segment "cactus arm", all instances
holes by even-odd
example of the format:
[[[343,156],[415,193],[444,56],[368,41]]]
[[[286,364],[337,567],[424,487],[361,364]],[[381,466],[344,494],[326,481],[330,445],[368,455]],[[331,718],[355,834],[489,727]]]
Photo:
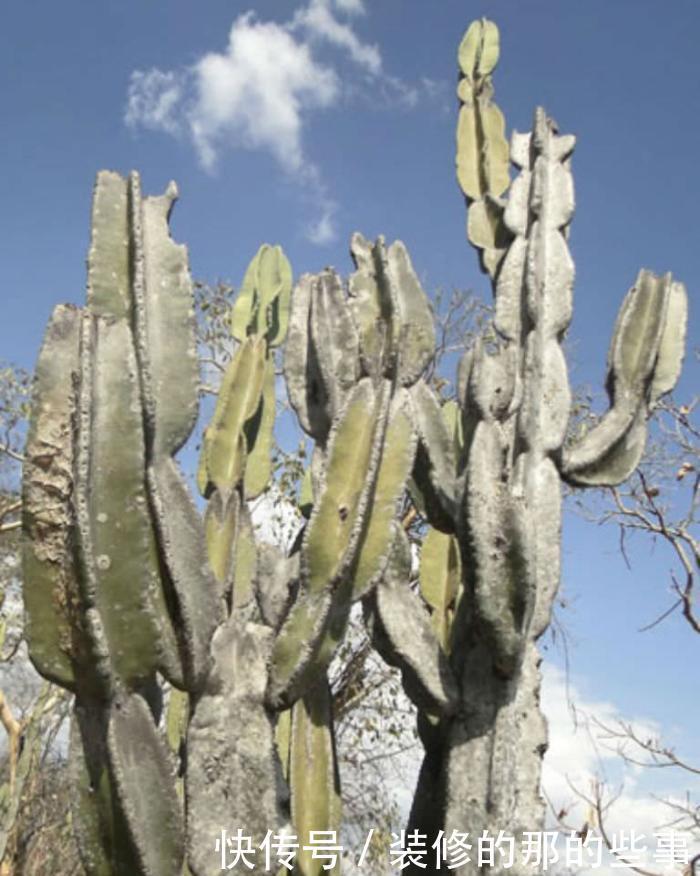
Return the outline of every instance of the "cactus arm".
[[[403,684],[409,698],[420,708],[432,714],[449,714],[455,709],[458,701],[458,689],[444,652],[432,627],[429,614],[420,598],[408,585],[411,562],[410,546],[404,532],[397,527],[394,548],[388,567],[382,579],[363,603],[364,614],[373,644],[385,661],[401,670]]]
[[[273,356],[266,356],[261,391],[261,401],[257,412],[247,423],[245,428],[248,451],[244,479],[244,493],[248,499],[257,498],[268,486],[272,472],[272,450],[274,438],[273,434],[276,411],[275,380],[275,364]]]
[[[236,486],[244,473],[247,451],[244,429],[245,425],[256,413],[260,404],[265,373],[265,342],[263,338],[250,337],[237,350],[227,369],[219,394],[216,411],[207,431],[205,446],[208,476],[211,483],[226,495]]]
[[[90,513],[90,464],[92,429],[92,412],[93,356],[95,318],[83,311],[80,329],[80,376],[77,392],[77,405],[74,428],[76,434],[73,464],[73,505],[76,524],[76,562],[81,599],[84,609],[84,618],[95,669],[95,681],[99,696],[107,698],[112,694],[114,682],[107,635],[98,611],[98,582],[96,556],[92,539],[92,523]]]
[[[284,362],[284,372],[289,400],[304,431],[315,439],[318,444],[325,445],[330,427],[330,422],[326,408],[327,402],[326,391],[316,352],[310,339],[311,296],[315,278],[309,274],[305,274],[299,280],[292,295],[289,320],[288,339],[285,347]]]
[[[162,196],[141,198],[139,175],[132,173],[129,178],[132,229],[135,242],[133,292],[136,313],[135,332],[141,372],[146,422],[149,427],[153,455],[174,455],[186,441],[195,425],[198,408],[199,371],[196,348],[192,285],[188,268],[186,247],[173,241],[169,235],[168,220],[177,196],[177,187],[172,181]]]
[[[311,309],[310,318],[311,340],[324,386],[324,395],[327,400],[327,414],[331,421],[341,409],[345,397],[358,381],[358,334],[346,303],[340,278],[335,272],[327,269],[313,279],[311,294]]]
[[[407,249],[401,241],[396,241],[386,250],[385,279],[389,284],[395,320],[398,324],[394,330],[399,347],[398,380],[403,386],[409,386],[415,383],[431,361],[435,348],[435,329],[431,310],[426,295],[422,289],[412,265]],[[382,247],[381,241],[375,249]]]
[[[357,267],[349,282],[349,305],[358,328],[360,357],[366,373],[375,374],[382,372],[388,377],[396,376],[401,385],[411,386],[428,365],[434,353],[435,331],[429,303],[421,287],[404,244],[397,240],[387,248],[382,236],[372,245],[357,232],[352,238],[351,251]]]
[[[393,523],[399,512],[407,481],[412,468],[416,449],[416,437],[412,422],[407,390],[399,390],[392,399],[383,452],[371,501],[366,529],[358,555],[353,579],[353,599],[360,599],[368,593],[381,577],[388,561],[394,536]]]
[[[679,282],[672,282],[668,294],[665,322],[659,344],[658,353],[650,391],[650,399],[652,406],[663,395],[672,391],[680,375],[685,349],[688,315],[688,300],[685,286]]]
[[[73,646],[78,643],[79,636],[73,632],[80,621],[77,610],[78,592],[70,540],[73,527],[70,503],[73,481],[72,465],[73,451],[73,377],[79,370],[79,312],[74,307],[60,306],[55,309],[48,327],[36,367],[31,416],[25,454],[22,500],[24,530],[27,536],[23,544],[23,595],[26,614],[25,632],[32,661],[39,671],[53,682],[73,690],[75,683]]]
[[[183,683],[177,644],[160,584],[159,563],[148,510],[143,474],[145,467],[143,433],[136,361],[127,324],[122,320],[114,322],[94,317],[92,356],[98,364],[92,371],[89,470],[89,492],[87,503],[96,587],[95,603],[100,615],[114,671],[129,686],[149,677],[158,667],[177,684]]]
[[[421,548],[419,573],[420,589],[421,595],[431,610],[431,624],[445,653],[449,655],[451,648],[452,625],[461,588],[461,562],[458,543],[454,536],[443,533],[436,529],[430,529],[423,540]]]
[[[167,749],[156,729],[148,707],[140,695],[132,693],[118,696],[111,704],[108,721],[107,744],[111,773],[128,829],[140,863],[139,872],[146,876],[170,876],[181,871],[184,861],[184,827]]]
[[[370,375],[377,375],[381,373],[383,355],[391,312],[387,302],[381,295],[375,277],[373,250],[372,244],[356,231],[351,238],[350,251],[357,270],[350,277],[348,283],[348,304],[358,331],[359,351],[360,359],[364,372]]]
[[[494,279],[510,240],[510,235],[503,218],[503,205],[499,198],[509,186],[508,164],[509,158],[504,119],[500,109],[492,102],[493,90],[491,74],[497,63],[499,54],[499,36],[497,27],[490,21],[483,19],[472,23],[463,39],[458,52],[460,79],[457,91],[461,104],[458,121],[456,161],[458,181],[468,203],[467,237],[478,250],[482,269]]]
[[[151,467],[147,474],[154,515],[162,551],[167,563],[168,576],[172,584],[180,623],[178,631],[184,649],[185,687],[189,690],[197,690],[203,682],[209,665],[209,645],[213,632],[223,619],[223,601],[208,564],[202,522],[193,503],[187,486],[175,460],[166,457],[158,466]]]
[[[418,448],[412,476],[420,493],[429,523],[443,531],[454,532],[457,518],[457,493],[455,447],[441,413],[441,408],[433,392],[424,381],[419,381],[409,390],[414,421],[418,436]]]
[[[221,586],[221,593],[229,602],[232,585],[236,540],[240,525],[239,521],[241,500],[239,492],[235,491],[225,504],[221,493],[215,491],[210,497],[205,511],[204,526],[208,560],[215,578]]]
[[[292,820],[300,847],[296,857],[296,867],[301,876],[321,876],[324,872],[340,874],[340,859],[335,867],[325,870],[321,859],[313,859],[311,850],[302,848],[309,845],[311,831],[332,830],[339,834],[341,815],[340,781],[338,772],[332,721],[332,701],[327,679],[324,675],[306,694],[295,703],[291,711],[291,728],[289,762],[289,778],[291,789],[291,808]]]
[[[231,330],[234,337],[242,343],[249,334],[265,335],[270,346],[277,346],[283,341],[287,328],[289,313],[289,298],[291,293],[292,277],[291,267],[280,247],[263,244],[249,265],[231,313]]]
[[[368,498],[373,486],[379,461],[379,450],[389,407],[388,385],[377,394],[369,378],[363,378],[349,395],[330,437],[325,482],[306,529],[302,545],[300,594],[278,634],[274,646],[268,694],[271,703],[295,701],[308,677],[320,669],[319,649],[333,618],[346,617],[345,605],[350,593],[347,585],[362,534]]]
[[[360,533],[363,510],[361,504],[366,497],[367,474],[377,442],[376,434],[379,424],[382,403],[368,377],[359,382],[348,398],[345,409],[331,438],[325,478],[325,488],[314,508],[304,539],[301,570],[305,590],[311,593],[321,592],[328,584],[341,578],[352,559]]]
[[[96,315],[130,319],[132,314],[131,284],[129,206],[129,192],[126,180],[117,173],[110,171],[102,171],[97,174],[94,190],[92,206],[91,241],[88,257],[88,276],[87,297],[89,309]]]
[[[614,331],[608,358],[608,390],[610,397],[610,410],[581,439],[563,450],[561,460],[562,477],[574,485],[613,486],[625,480],[638,465],[644,450],[647,432],[646,421],[657,399],[673,388],[680,372],[684,349],[687,318],[687,298],[684,285],[672,281],[670,275],[662,278],[643,270],[623,301]]]

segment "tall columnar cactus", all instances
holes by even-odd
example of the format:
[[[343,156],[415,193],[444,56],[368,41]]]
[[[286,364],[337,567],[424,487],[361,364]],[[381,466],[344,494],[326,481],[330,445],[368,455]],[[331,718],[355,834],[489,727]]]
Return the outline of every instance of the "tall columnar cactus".
[[[574,207],[570,158],[575,144],[538,108],[531,134],[514,134],[509,150],[491,81],[499,46],[496,25],[483,20],[472,25],[461,44],[457,173],[469,207],[468,233],[494,286],[494,324],[459,363],[456,398],[444,405],[423,376],[434,358],[435,335],[430,308],[403,243],[352,237],[354,271],[345,285],[333,269],[301,277],[292,292],[292,271],[280,247],[263,245],[249,266],[230,317],[235,348],[203,441],[197,484],[208,505],[201,520],[174,459],[196,420],[198,383],[191,288],[184,248],[169,240],[168,217],[176,192],[142,199],[138,177],[101,172],[95,189],[86,308],[56,307],[39,357],[24,474],[24,593],[30,654],[40,673],[76,694],[70,753],[75,832],[88,876],[210,876],[221,868],[221,829],[240,830],[258,847],[267,835],[295,831],[300,841],[296,873],[319,876],[324,863],[305,848],[311,831],[339,829],[341,803],[327,671],[358,601],[373,643],[385,660],[400,669],[406,692],[418,708],[418,728],[426,753],[411,817],[412,827],[429,833],[541,830],[540,763],[547,736],[539,708],[538,639],[546,629],[559,580],[560,480],[579,486],[617,483],[635,468],[643,451],[648,413],[678,377],[683,351],[687,299],[682,285],[644,270],[624,300],[607,362],[610,411],[579,441],[566,442],[571,399],[561,342],[571,318],[574,269],[566,241]],[[288,555],[256,536],[248,503],[270,488],[275,412],[275,352],[285,339],[284,372],[290,402],[314,447],[300,502],[306,520]],[[413,551],[400,515],[408,493],[430,528],[422,543],[418,589],[413,589]],[[161,677],[170,684],[165,718]],[[508,160],[519,170],[510,186]]]
[[[489,103],[492,87],[484,85],[498,60],[498,36],[494,24],[481,20],[470,27],[459,50],[459,62],[463,77],[457,90],[463,102],[457,136],[457,173],[469,206],[469,236],[492,280],[495,301],[492,337],[466,353],[459,367],[458,391],[464,446],[455,478],[448,475],[460,453],[434,413],[437,403],[423,386],[416,397],[423,410],[425,472],[415,474],[429,521],[448,534],[431,533],[424,543],[423,585],[438,623],[445,625],[444,604],[449,592],[456,610],[451,620],[450,663],[461,687],[457,715],[421,726],[426,752],[412,813],[412,826],[429,832],[468,831],[472,837],[504,829],[518,837],[522,831],[543,829],[544,806],[539,794],[540,761],[546,746],[546,728],[539,710],[540,662],[535,643],[547,627],[559,582],[560,478],[578,486],[616,484],[630,475],[643,453],[647,419],[659,394],[671,390],[678,376],[683,352],[687,304],[683,285],[643,270],[625,299],[611,341],[607,384],[612,407],[596,426],[575,443],[566,443],[571,398],[561,341],[571,319],[574,266],[566,242],[575,204],[570,162],[575,140],[561,135],[542,109],[536,109],[532,134],[513,134],[509,155],[519,172],[508,193],[497,202],[500,241],[508,241],[505,251],[474,232],[474,210],[492,194],[503,196],[508,182],[501,174],[489,189],[500,148],[501,117]],[[459,588],[449,583],[456,564],[450,561],[449,538],[459,541],[463,573]],[[483,120],[472,125],[482,139],[477,143],[464,117],[475,114]],[[459,867],[457,872],[478,873],[474,862]],[[530,872],[518,862],[508,872]],[[498,862],[493,872],[507,872]]]
[[[142,199],[136,173],[127,180],[105,171],[98,176],[94,197],[92,241],[88,261],[88,304],[84,310],[62,305],[55,309],[38,362],[24,476],[24,594],[30,655],[41,673],[75,693],[75,712],[71,734],[70,770],[74,784],[74,825],[87,873],[180,873],[184,858],[183,825],[169,754],[157,729],[161,707],[158,672],[177,688],[200,690],[209,672],[209,642],[223,615],[223,601],[207,566],[200,520],[173,457],[186,440],[196,419],[198,375],[190,284],[184,248],[170,241],[166,222],[177,191],[171,186],[163,197]]]

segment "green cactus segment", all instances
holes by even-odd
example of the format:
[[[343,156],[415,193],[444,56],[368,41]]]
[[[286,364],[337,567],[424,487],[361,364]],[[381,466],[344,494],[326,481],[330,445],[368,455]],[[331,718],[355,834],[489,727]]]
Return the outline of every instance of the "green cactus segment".
[[[88,876],[114,876],[118,874],[143,874],[135,850],[130,840],[127,827],[110,773],[107,749],[107,712],[101,707],[78,705],[70,726],[70,742],[68,762],[68,774],[71,787],[71,811],[73,831],[77,843],[82,866]]]
[[[136,331],[138,355],[141,365],[147,421],[150,427],[155,453],[175,454],[188,438],[196,422],[198,405],[199,368],[197,359],[192,287],[185,246],[176,244],[170,237],[168,219],[177,195],[177,187],[171,182],[163,196],[141,199],[138,174],[132,173],[130,179],[132,210],[132,227],[135,238],[135,256],[134,297],[136,308]]]
[[[488,194],[498,198],[509,186],[508,167],[509,158],[508,145],[504,134],[505,125],[501,111],[490,101],[493,90],[490,75],[498,59],[498,30],[492,22],[480,21],[472,23],[465,36],[458,53],[462,77],[457,91],[463,105],[460,110],[457,133],[457,169],[459,182],[466,196],[474,201]]]
[[[413,427],[407,390],[399,390],[392,400],[387,428],[383,443],[384,447],[370,506],[367,526],[358,555],[353,584],[353,599],[360,599],[374,586],[382,575],[389,558],[393,536],[393,523],[399,512],[407,481],[412,469],[416,450],[416,435]]]
[[[467,227],[467,236],[472,245],[479,250],[481,269],[491,277],[495,276],[502,261],[511,238],[504,221],[504,208],[496,201],[485,198],[472,203],[468,210]]]
[[[96,315],[130,319],[132,315],[130,249],[129,200],[127,181],[114,171],[100,171],[97,176],[93,195],[91,244],[88,256],[88,282],[87,297],[89,309]]]
[[[463,37],[458,50],[458,60],[462,75],[467,78],[470,82],[475,83],[492,73],[498,61],[500,52],[500,36],[497,26],[489,20],[483,18],[477,21],[472,22]]]
[[[514,670],[522,641],[522,623],[524,608],[522,589],[524,581],[520,578],[518,564],[514,562],[515,546],[515,535],[504,476],[504,450],[497,425],[483,420],[477,427],[470,451],[467,486],[467,519],[474,570],[474,605],[494,652],[494,662],[500,671],[508,675]]]
[[[274,438],[273,432],[276,413],[275,370],[274,357],[268,356],[265,361],[260,405],[254,417],[249,420],[245,428],[247,439],[248,452],[244,476],[244,491],[247,499],[253,499],[260,495],[268,486],[272,472],[272,453]]]
[[[361,545],[372,492],[376,481],[390,405],[390,385],[387,380],[377,393],[370,379],[364,377],[348,397],[345,408],[330,438],[325,485],[308,524],[302,546],[300,594],[280,630],[274,644],[267,697],[275,708],[292,704],[328,664],[345,631],[352,600],[352,572]]]
[[[379,410],[377,395],[369,378],[363,378],[348,397],[337,427],[331,436],[325,488],[316,505],[307,529],[302,552],[303,589],[310,594],[318,594],[333,584],[348,568],[352,543],[357,541],[359,516],[358,512],[370,464]]]
[[[265,339],[251,337],[239,347],[229,365],[222,383],[214,416],[207,430],[203,451],[206,455],[208,477],[212,484],[225,495],[229,494],[243,476],[247,454],[247,445],[244,426],[256,414],[261,402],[266,366]]]
[[[289,770],[292,822],[300,845],[295,861],[295,871],[302,876],[320,876],[324,873],[340,873],[340,859],[335,867],[324,870],[324,860],[314,857],[309,847],[312,831],[340,831],[341,800],[332,724],[332,703],[328,682],[324,675],[305,697],[296,702],[292,710]]]
[[[264,244],[249,265],[231,313],[231,329],[234,337],[242,342],[250,335],[265,335],[269,345],[273,347],[282,343],[286,334],[289,315],[289,304],[292,286],[292,274],[291,267],[280,246],[272,246]]]
[[[458,55],[461,76],[457,91],[461,104],[458,120],[456,140],[456,162],[458,182],[468,202],[467,237],[478,250],[482,269],[494,279],[511,238],[504,221],[504,207],[498,199],[509,186],[509,151],[505,133],[505,121],[499,108],[492,102],[493,90],[491,74],[497,63],[499,54],[499,34],[496,25],[485,19],[471,23],[460,45]]]
[[[433,391],[422,380],[410,389],[410,398],[415,426],[418,436],[418,445],[413,474],[413,478],[421,498],[421,504],[430,523],[444,532],[454,532],[457,513],[457,498],[455,442],[442,414],[440,405]]]
[[[181,472],[173,458],[165,458],[148,468],[147,476],[158,539],[161,546],[168,583],[177,606],[178,628],[186,677],[185,684],[188,690],[197,690],[205,680],[209,663],[209,647],[213,633],[222,620],[224,607],[221,592],[210,570],[207,559],[201,521]]]
[[[454,711],[458,698],[458,689],[444,652],[431,625],[430,616],[421,599],[409,586],[411,566],[411,551],[409,542],[402,530],[397,525],[394,548],[385,576],[364,602],[364,614],[374,645],[385,661],[401,670],[404,687],[409,698],[420,708],[432,714],[449,714]]]
[[[615,485],[628,477],[640,462],[646,439],[646,420],[650,408],[662,393],[672,390],[679,373],[684,351],[687,316],[687,297],[682,284],[672,282],[670,275],[660,278],[647,271],[641,271],[635,284],[628,293],[620,309],[609,352],[607,386],[611,401],[611,408],[596,425],[577,442],[563,451],[562,474],[571,483],[583,485]]]
[[[40,673],[53,682],[74,690],[74,662],[80,650],[80,636],[75,633],[80,622],[71,537],[73,526],[70,502],[73,484],[73,376],[79,371],[79,310],[69,306],[60,306],[55,309],[47,329],[36,368],[32,398],[32,410],[25,452],[22,494],[23,529],[26,535],[23,545],[23,595],[26,614],[25,632],[32,661]]]
[[[130,686],[148,677],[159,667],[177,683],[182,683],[177,644],[168,614],[160,581],[159,562],[149,514],[144,481],[144,444],[137,367],[127,322],[95,318],[94,334],[89,466],[89,493],[87,499],[93,572],[96,584],[95,601],[103,626],[113,668],[117,676]]]
[[[330,591],[313,596],[300,591],[274,641],[266,698],[268,705],[273,709],[289,708],[316,679],[323,669],[318,656],[321,644],[327,635],[334,603],[333,595]]]
[[[237,825],[252,839],[253,847],[259,846],[269,830],[279,835],[287,819],[283,806],[286,794],[276,753],[272,720],[263,703],[263,697],[273,632],[262,625],[247,622],[235,613],[216,632],[211,643],[212,667],[207,686],[195,704],[187,739],[188,760],[186,790],[188,820],[189,866],[195,876],[209,876],[218,868],[216,855],[212,856],[215,840],[220,836],[222,824]],[[257,873],[264,869],[259,863]]]
[[[432,624],[443,651],[449,655],[451,648],[451,631],[461,584],[461,562],[458,543],[455,537],[441,532],[435,529],[430,529],[423,540],[421,548],[419,578],[421,595],[430,608]]]
[[[184,828],[167,749],[154,725],[148,706],[139,694],[128,694],[113,701],[110,710],[107,738],[110,769],[140,866],[137,872],[146,876],[171,876],[181,871],[184,861]]]

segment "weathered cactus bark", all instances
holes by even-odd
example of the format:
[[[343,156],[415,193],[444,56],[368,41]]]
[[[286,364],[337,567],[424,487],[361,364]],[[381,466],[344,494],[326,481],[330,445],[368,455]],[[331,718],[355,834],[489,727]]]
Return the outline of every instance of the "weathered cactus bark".
[[[75,832],[87,876],[209,876],[221,869],[221,829],[242,830],[255,849],[268,834],[296,833],[302,847],[312,831],[340,829],[341,799],[327,671],[358,600],[377,652],[400,670],[407,694],[417,706],[425,754],[410,825],[435,841],[440,831],[521,835],[544,826],[538,779],[547,733],[539,708],[539,638],[547,627],[559,581],[560,485],[616,484],[634,469],[644,448],[648,411],[678,378],[683,352],[687,300],[682,285],[643,270],[623,303],[608,357],[609,413],[576,443],[566,444],[570,393],[561,342],[571,319],[574,269],[566,242],[575,204],[570,164],[574,143],[538,108],[531,134],[514,134],[509,153],[503,117],[493,102],[491,74],[498,60],[498,30],[483,20],[471,26],[461,45],[457,174],[468,205],[468,235],[492,281],[495,299],[493,327],[459,363],[456,398],[444,404],[424,377],[436,351],[432,313],[403,243],[352,237],[353,272],[346,286],[333,269],[300,278],[293,292],[291,267],[279,246],[262,245],[249,267],[230,317],[235,346],[203,444],[197,484],[208,505],[201,520],[174,459],[196,420],[198,380],[190,282],[185,251],[168,237],[168,218],[176,190],[143,199],[137,175],[99,174],[95,191],[86,308],[56,307],[39,357],[24,474],[24,594],[30,655],[42,675],[76,694],[70,758]],[[290,401],[314,447],[299,503],[306,522],[289,555],[257,540],[247,503],[271,486],[275,412],[275,354],[285,340],[284,371]],[[400,515],[407,492],[431,529],[422,543],[419,591],[412,588],[412,551]],[[295,868],[303,876],[321,876],[323,861],[301,848]],[[165,720],[160,676],[171,686]],[[253,872],[265,872],[264,856],[257,854]],[[509,157],[519,174],[510,186]],[[475,862],[454,869],[476,874]],[[518,860],[507,872],[525,874]]]

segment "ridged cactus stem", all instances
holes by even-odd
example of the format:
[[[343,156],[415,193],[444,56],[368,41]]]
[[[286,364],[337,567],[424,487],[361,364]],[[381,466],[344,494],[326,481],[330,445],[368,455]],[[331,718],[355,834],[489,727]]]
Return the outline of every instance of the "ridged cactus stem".
[[[451,664],[462,690],[456,714],[437,723],[422,713],[418,725],[426,750],[409,826],[437,838],[438,832],[467,831],[471,837],[503,830],[515,837],[517,847],[523,832],[543,830],[545,807],[539,793],[541,760],[547,745],[546,726],[539,708],[540,673],[537,640],[547,628],[560,577],[561,476],[578,485],[620,482],[636,467],[644,446],[646,416],[660,394],[671,389],[680,372],[686,319],[686,297],[682,285],[643,271],[624,302],[613,335],[608,364],[608,387],[612,407],[597,426],[572,446],[565,445],[571,398],[561,341],[571,319],[574,267],[566,239],[575,204],[570,164],[575,138],[561,135],[542,109],[536,109],[532,134],[512,136],[510,155],[519,172],[503,202],[503,219],[510,245],[492,275],[495,301],[494,333],[465,355],[459,371],[458,399],[462,408],[465,472],[456,481],[456,503],[461,508],[452,530],[444,514],[446,503],[430,479],[414,474],[429,520],[447,532],[456,532],[462,556],[462,591],[451,627]],[[492,24],[480,21],[470,28],[459,51],[467,97],[485,52],[487,76],[497,57],[498,40]],[[474,183],[473,199],[484,182],[483,155],[472,149],[464,128],[469,104],[461,112],[458,140],[460,180]],[[449,442],[444,434],[425,428],[420,436],[432,475],[447,468]],[[431,534],[423,547],[436,580],[426,582],[434,613],[442,606],[434,596],[446,563],[436,564],[437,534]],[[488,872],[524,876],[532,870],[517,858],[512,867],[498,861]],[[426,386],[413,395],[424,413],[436,406]],[[474,861],[454,868],[454,872],[476,876],[481,870]]]

